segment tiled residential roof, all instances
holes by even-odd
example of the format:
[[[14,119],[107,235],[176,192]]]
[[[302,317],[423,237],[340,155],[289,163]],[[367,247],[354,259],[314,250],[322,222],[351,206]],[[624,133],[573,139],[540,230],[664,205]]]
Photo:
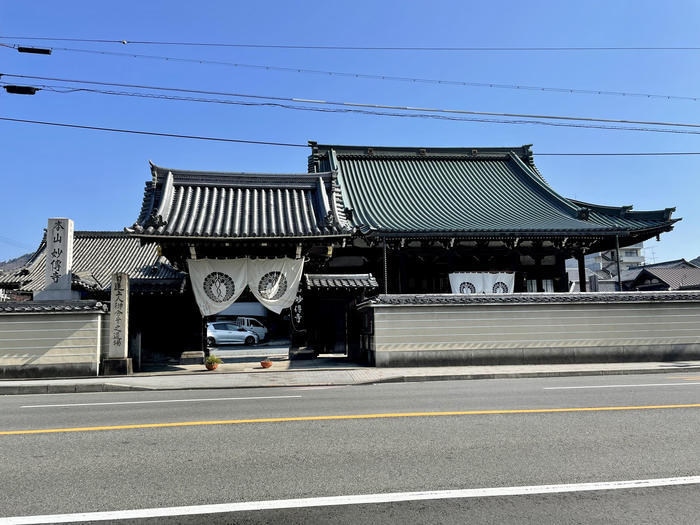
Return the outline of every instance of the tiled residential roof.
[[[5,313],[32,313],[55,312],[105,312],[109,310],[107,304],[96,301],[88,300],[80,301],[30,301],[8,302],[0,302],[0,314]]]
[[[337,171],[345,206],[351,210],[352,223],[365,234],[400,235],[420,233],[431,235],[482,235],[493,233],[523,236],[538,234],[580,236],[626,235],[630,232],[645,232],[647,238],[659,232],[670,230],[676,219],[671,219],[672,209],[647,212],[633,212],[630,207],[606,207],[570,200],[556,193],[536,170],[529,147],[472,149],[440,148],[389,148],[322,145],[311,143],[310,170]]]
[[[140,236],[175,237],[203,237],[223,239],[244,238],[315,237],[349,235],[351,228],[345,217],[339,189],[331,173],[302,174],[268,174],[200,172],[167,169],[151,164],[152,181],[147,182],[141,214],[130,231]]]
[[[678,260],[664,261],[657,263],[646,264],[641,266],[635,266],[621,272],[621,279],[623,282],[632,281],[645,269],[649,268],[689,268],[697,266],[683,259],[676,259]]]
[[[682,258],[677,260],[664,261],[656,263],[652,263],[639,266],[631,267],[629,268],[630,270],[639,269],[639,270],[647,268],[657,268],[661,267],[665,268],[680,267],[696,267],[697,265]]]
[[[138,291],[140,283],[159,283],[180,292],[184,282],[184,274],[174,269],[166,259],[158,254],[156,242],[148,242],[142,245],[139,239],[124,232],[90,231],[74,231],[73,278],[73,285],[79,288],[106,290],[111,286],[111,274],[118,271],[128,273],[132,281],[132,290]],[[15,285],[19,290],[30,291],[38,291],[45,287],[45,240],[24,268],[10,273],[0,275],[0,285]]]
[[[372,274],[306,274],[306,281],[308,289],[324,288],[345,289],[374,289],[378,288],[378,283]]]
[[[700,268],[687,263],[687,266],[665,267],[656,267],[644,268],[637,277],[632,284],[633,287],[639,286],[640,287],[645,286],[645,281],[652,279],[656,279],[667,284],[669,290],[673,290],[694,288],[700,286]]]

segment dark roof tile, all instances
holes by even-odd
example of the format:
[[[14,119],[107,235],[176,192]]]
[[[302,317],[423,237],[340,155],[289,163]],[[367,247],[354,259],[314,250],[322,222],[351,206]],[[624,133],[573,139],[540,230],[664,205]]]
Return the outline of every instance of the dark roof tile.
[[[306,274],[306,284],[309,289],[322,288],[351,289],[374,289],[378,288],[378,283],[372,274]]]
[[[224,239],[243,238],[319,237],[351,234],[351,228],[345,217],[339,189],[331,173],[306,174],[269,174],[205,172],[173,170],[152,165],[153,180],[147,183],[140,216],[130,231],[139,236],[188,237],[207,237]]]
[[[673,209],[648,212],[632,212],[630,207],[605,207],[571,200],[561,196],[548,185],[534,166],[529,146],[518,148],[389,148],[322,145],[312,144],[312,154],[309,160],[311,169],[336,171],[345,205],[353,210],[351,222],[365,234],[396,235],[416,234],[441,235],[478,235],[490,233],[509,234],[516,236],[540,234],[558,235],[625,235],[631,232],[644,232],[647,238],[659,232],[669,230],[675,221],[670,218]]]
[[[184,282],[184,273],[175,270],[166,258],[159,256],[156,242],[147,242],[142,244],[139,238],[124,232],[88,231],[75,231],[73,253],[73,283],[77,288],[107,290],[111,285],[111,276],[115,271],[127,272],[132,280],[145,281],[163,281],[177,283]],[[45,239],[26,267],[11,273],[0,275],[0,285],[11,284],[24,291],[37,291],[43,289],[45,285]],[[182,287],[178,284],[173,284],[177,289]]]

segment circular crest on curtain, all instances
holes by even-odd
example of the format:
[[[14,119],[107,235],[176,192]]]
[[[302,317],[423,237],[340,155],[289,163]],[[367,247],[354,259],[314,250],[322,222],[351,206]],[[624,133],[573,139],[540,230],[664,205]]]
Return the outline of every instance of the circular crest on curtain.
[[[287,280],[284,274],[278,271],[273,271],[265,274],[260,280],[258,286],[258,290],[261,296],[269,300],[276,300],[282,297],[287,290],[288,285]]]
[[[499,281],[493,285],[492,292],[495,293],[508,293],[508,287],[504,282],[500,281]]]
[[[475,287],[471,282],[465,281],[460,284],[459,291],[460,294],[472,294],[476,293],[476,289]]]
[[[235,292],[235,285],[233,279],[227,275],[221,272],[212,272],[206,276],[203,282],[203,289],[207,296],[214,302],[225,302],[232,298]]]

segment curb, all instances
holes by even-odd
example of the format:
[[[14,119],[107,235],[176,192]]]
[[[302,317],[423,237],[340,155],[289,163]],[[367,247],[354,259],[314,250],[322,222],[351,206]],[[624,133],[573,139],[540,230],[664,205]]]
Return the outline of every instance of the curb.
[[[494,373],[470,374],[426,376],[400,376],[382,379],[368,383],[391,383],[414,382],[464,380],[497,379],[535,378],[542,377],[564,377],[587,376],[628,375],[662,374],[665,373],[679,373],[682,371],[700,371],[700,366],[689,366],[691,367],[660,369],[649,369],[589,370],[557,371]]]
[[[692,366],[683,367],[672,367],[660,369],[577,370],[525,372],[514,372],[436,375],[398,376],[351,382],[319,382],[303,384],[243,385],[212,385],[173,387],[161,388],[157,386],[145,386],[114,383],[89,383],[26,385],[0,385],[0,395],[50,394],[65,393],[148,391],[214,390],[250,388],[284,388],[330,386],[344,386],[391,383],[467,380],[504,379],[551,377],[597,376],[618,375],[636,375],[693,372],[700,371],[700,366]]]
[[[131,391],[150,391],[161,390],[156,387],[150,387],[109,383],[93,383],[91,384],[61,384],[53,385],[49,384],[41,385],[0,385],[0,396],[9,395],[44,394],[71,393],[110,392]]]

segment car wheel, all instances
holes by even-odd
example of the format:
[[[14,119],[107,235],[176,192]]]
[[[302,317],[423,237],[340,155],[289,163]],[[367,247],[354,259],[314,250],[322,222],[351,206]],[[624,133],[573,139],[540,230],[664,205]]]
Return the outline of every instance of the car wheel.
[[[249,346],[255,344],[255,338],[252,336],[248,336],[245,340],[245,344]]]
[[[209,337],[208,336],[207,341],[208,346],[214,346],[216,345],[216,341],[214,337]]]

